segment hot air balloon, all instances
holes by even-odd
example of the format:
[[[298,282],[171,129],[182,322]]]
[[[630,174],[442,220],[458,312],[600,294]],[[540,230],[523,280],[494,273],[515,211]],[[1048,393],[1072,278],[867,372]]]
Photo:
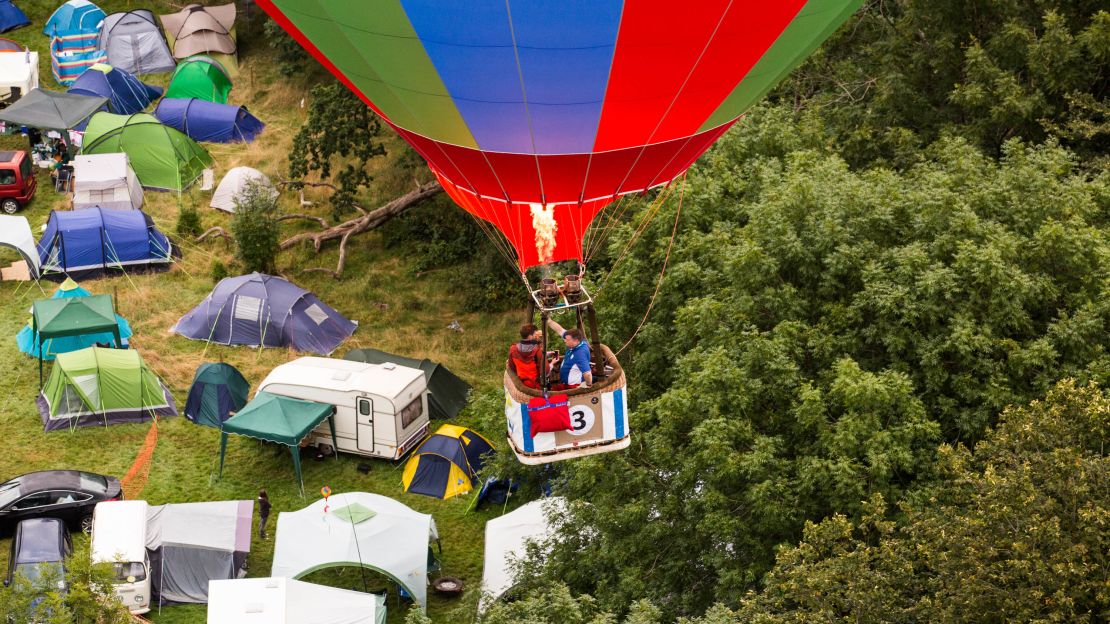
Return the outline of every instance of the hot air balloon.
[[[583,239],[596,215],[619,197],[666,185],[681,175],[705,150],[858,8],[863,0],[699,0],[683,3],[663,0],[258,0],[259,5],[390,125],[427,161],[431,170],[456,204],[495,228],[510,245],[522,275],[530,267],[574,259],[584,271]],[[523,387],[506,373],[506,407],[510,442],[522,461],[537,463],[628,446],[625,378],[611,352],[598,342],[591,297],[575,278],[561,287],[547,281],[532,290],[530,318],[572,309],[577,326],[590,331],[597,382],[592,389],[567,392],[573,427],[562,434],[542,431],[533,436],[528,403],[547,394]]]

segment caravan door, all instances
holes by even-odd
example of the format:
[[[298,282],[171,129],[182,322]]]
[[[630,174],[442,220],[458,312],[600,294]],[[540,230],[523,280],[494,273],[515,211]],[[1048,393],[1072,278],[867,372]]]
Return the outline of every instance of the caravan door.
[[[357,397],[355,409],[356,425],[356,441],[358,450],[365,453],[374,454],[375,450],[374,435],[374,417],[373,402],[371,398],[367,397]]]

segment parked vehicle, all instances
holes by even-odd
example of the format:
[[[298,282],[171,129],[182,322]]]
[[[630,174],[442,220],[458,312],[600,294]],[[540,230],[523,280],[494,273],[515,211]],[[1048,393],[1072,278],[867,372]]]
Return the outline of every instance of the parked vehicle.
[[[60,519],[72,530],[91,531],[95,505],[102,501],[122,499],[123,495],[120,483],[117,478],[86,472],[68,470],[57,470],[29,473],[0,484],[0,531],[6,531],[23,519],[47,517]]]
[[[51,576],[58,579],[59,589],[65,590],[64,574],[65,572],[64,561],[72,552],[72,542],[63,522],[56,518],[35,518],[20,521],[16,527],[11,546],[7,577],[4,582],[6,586],[10,586],[18,574],[33,582]]]
[[[108,501],[97,504],[94,511],[91,544],[91,555],[94,563],[109,562],[115,566],[115,590],[121,601],[134,615],[150,612],[151,588],[149,555],[146,548],[147,534],[148,506],[146,501],[136,500],[132,501]]]
[[[14,214],[28,204],[34,196],[37,186],[30,157],[25,151],[0,151],[0,210],[7,214]]]
[[[273,394],[334,405],[336,409],[335,421],[338,450],[364,456],[398,460],[425,437],[429,429],[428,394],[425,376],[421,370],[389,363],[375,364],[317,357],[303,357],[277,367],[263,380],[258,389]],[[325,422],[313,431],[310,443],[333,444],[329,427]]]

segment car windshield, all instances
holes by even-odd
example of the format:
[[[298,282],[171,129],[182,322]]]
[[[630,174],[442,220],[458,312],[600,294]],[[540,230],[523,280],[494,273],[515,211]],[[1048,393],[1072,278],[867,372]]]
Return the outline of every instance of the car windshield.
[[[140,562],[123,562],[114,564],[116,582],[125,582],[130,583],[142,581],[146,578],[146,573],[145,566]]]
[[[31,582],[36,583],[44,579],[48,579],[55,580],[61,584],[64,580],[64,568],[62,562],[40,562],[38,563],[30,563],[18,564],[15,568],[15,575],[21,575]]]
[[[5,508],[19,498],[20,494],[20,484],[18,480],[14,480],[1,484],[0,485],[0,508]]]

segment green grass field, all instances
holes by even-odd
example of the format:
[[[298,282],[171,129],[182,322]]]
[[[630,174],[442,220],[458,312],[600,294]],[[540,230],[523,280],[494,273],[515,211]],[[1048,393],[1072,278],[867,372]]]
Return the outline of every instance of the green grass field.
[[[269,541],[255,540],[248,560],[250,576],[269,575],[276,512],[299,509],[313,501],[325,483],[336,492],[365,491],[391,496],[435,518],[443,543],[443,573],[463,578],[468,590],[462,598],[448,601],[431,595],[429,612],[436,622],[464,621],[472,614],[481,575],[484,522],[502,510],[468,512],[471,496],[444,501],[402,493],[401,466],[371,459],[372,472],[362,476],[355,467],[366,459],[348,455],[322,462],[305,462],[306,497],[299,496],[288,454],[243,438],[231,439],[224,476],[217,480],[218,431],[193,425],[181,417],[162,421],[148,481],[141,496],[152,504],[254,498],[260,486],[268,490],[275,505]],[[345,276],[339,281],[321,273],[301,274],[303,267],[336,265],[337,249],[329,246],[318,256],[309,247],[280,255],[279,270],[361,325],[353,338],[340,348],[373,347],[414,357],[427,357],[445,364],[481,391],[498,388],[504,354],[521,313],[479,314],[461,313],[464,295],[454,292],[451,276],[436,271],[416,274],[402,250],[384,248],[377,233],[369,233],[352,242]],[[214,284],[211,275],[213,262],[232,263],[232,252],[220,239],[196,245],[173,234],[179,205],[191,201],[200,209],[204,226],[229,225],[229,216],[208,208],[209,194],[195,189],[183,194],[147,192],[144,210],[183,247],[183,260],[167,273],[115,277],[82,282],[91,292],[115,294],[118,312],[127,318],[136,332],[131,343],[170,387],[181,410],[196,366],[205,361],[229,361],[256,385],[272,367],[299,356],[296,352],[211,346],[167,333],[174,321],[206,296]],[[127,425],[44,434],[34,401],[37,394],[37,362],[18,352],[14,336],[27,319],[31,301],[52,295],[54,283],[0,282],[0,358],[9,363],[0,382],[0,433],[8,449],[0,458],[0,478],[35,470],[62,468],[87,470],[123,477],[148,433],[149,425]],[[283,176],[291,140],[307,112],[301,105],[309,86],[277,75],[267,50],[257,45],[241,49],[241,73],[231,94],[231,103],[246,104],[268,127],[253,145],[207,145],[215,160],[216,178],[236,165],[255,166],[276,179]],[[61,91],[51,75],[42,23],[59,2],[30,0],[20,3],[33,25],[5,35],[40,52],[40,85]],[[39,172],[39,195],[23,212],[37,233],[52,209],[67,209],[69,198],[52,191],[46,171]],[[148,616],[157,623],[204,622],[204,606],[174,606]],[[364,578],[357,569],[317,572],[306,580],[361,590]],[[388,157],[377,174],[377,186],[368,192],[367,203],[389,196],[406,184],[390,174]],[[113,1],[100,4],[107,12],[148,7],[158,14],[175,10],[160,2],[148,4]],[[316,205],[310,210],[330,220],[326,194],[309,192]],[[26,139],[18,135],[0,138],[0,149],[26,149]],[[390,622],[402,621],[404,614],[391,587]],[[301,212],[295,195],[287,193],[281,200],[285,210]],[[386,579],[369,574],[370,589],[386,588]],[[480,431],[503,448],[502,431]],[[168,75],[145,77],[146,82],[165,85]],[[462,334],[446,329],[456,318],[465,330]],[[460,424],[478,421],[468,409]],[[0,260],[13,261],[15,254],[5,253]],[[7,553],[7,539],[0,546]]]

